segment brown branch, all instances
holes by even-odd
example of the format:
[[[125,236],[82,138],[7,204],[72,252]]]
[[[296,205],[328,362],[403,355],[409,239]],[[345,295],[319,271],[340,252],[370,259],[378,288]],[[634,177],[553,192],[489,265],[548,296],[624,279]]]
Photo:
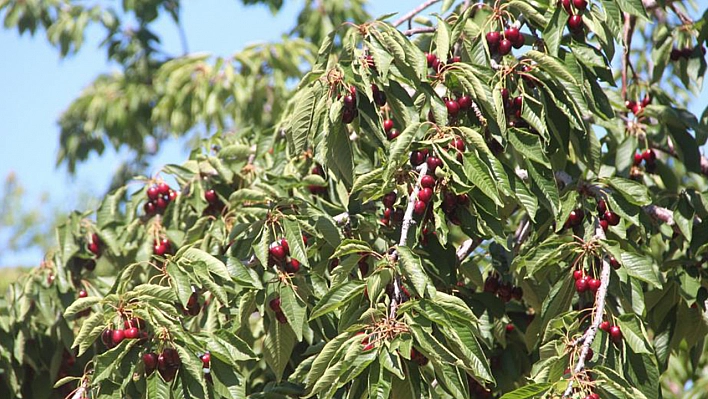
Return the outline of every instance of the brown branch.
[[[625,45],[622,60],[622,90],[621,92],[622,98],[626,100],[626,94],[628,85],[627,78],[627,72],[631,65],[630,62],[630,56],[631,44],[635,22],[635,17],[634,17],[628,13],[624,13],[624,18],[623,37]]]
[[[585,362],[592,343],[603,320],[605,304],[609,285],[611,265],[605,256],[602,260],[602,266],[600,279],[601,283],[596,295],[596,299],[592,324],[583,335],[583,342],[580,355],[573,371],[573,376],[581,372],[585,367]],[[605,240],[605,234],[597,219],[595,222],[595,240]],[[568,398],[572,393],[573,385],[571,376],[568,386],[563,395],[563,398]]]
[[[428,0],[426,1],[407,13],[397,20],[392,23],[393,27],[398,27],[406,21],[410,20],[418,14],[427,8],[442,0]]]
[[[478,238],[471,238],[464,241],[457,250],[456,253],[457,259],[461,262],[473,251],[482,243],[482,239]]]
[[[411,36],[417,34],[427,33],[431,33],[436,31],[436,27],[418,27],[420,28],[415,28],[406,30],[401,32],[406,36]]]
[[[409,196],[407,206],[402,223],[401,234],[399,241],[398,246],[407,246],[407,238],[409,229],[415,222],[413,215],[415,204],[421,185],[422,178],[427,174],[428,168],[427,162],[424,162],[417,168],[419,175],[415,185]],[[389,318],[395,319],[399,300],[401,291],[401,286],[400,279],[397,275],[394,279],[393,285],[394,293],[391,301]],[[393,256],[398,257],[395,252]]]

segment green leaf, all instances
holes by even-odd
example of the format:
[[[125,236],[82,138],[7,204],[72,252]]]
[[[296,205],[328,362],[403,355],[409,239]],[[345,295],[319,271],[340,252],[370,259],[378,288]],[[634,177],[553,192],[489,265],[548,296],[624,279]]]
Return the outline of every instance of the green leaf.
[[[549,55],[553,56],[557,56],[562,36],[567,20],[567,14],[562,7],[555,7],[554,11],[548,24],[544,24],[545,28],[543,32],[543,39]],[[514,1],[517,3],[521,3],[521,1]],[[530,8],[533,8],[529,5]]]
[[[223,262],[215,257],[197,248],[191,247],[183,252],[181,258],[193,261],[200,261],[205,263],[209,271],[227,281],[231,281],[231,277],[228,270]]]
[[[101,302],[102,298],[100,297],[90,296],[92,297],[79,298],[75,301],[66,309],[64,313],[64,317],[69,318],[79,313],[84,310],[89,308]]]
[[[303,327],[307,318],[307,305],[304,300],[306,298],[301,298],[302,290],[298,291],[301,293],[296,292],[296,286],[292,285],[283,285],[279,291],[281,302],[281,308],[287,319],[289,325],[295,333],[298,341],[302,341]]]
[[[649,20],[648,15],[647,17],[646,11],[643,4],[641,0],[617,0],[618,7],[622,10],[630,14]]]
[[[398,246],[397,250],[401,272],[403,276],[407,279],[413,287],[419,297],[424,297],[425,292],[429,279],[421,263],[420,258],[407,247]]]
[[[318,80],[312,86],[305,88],[294,97],[293,100],[295,105],[292,116],[292,121],[290,129],[288,129],[288,136],[294,148],[295,153],[300,153],[304,150],[307,139],[313,132],[315,119],[316,102],[322,97],[324,93],[322,85]]]
[[[645,336],[645,333],[636,315],[632,314],[626,314],[617,319],[617,323],[619,326],[622,333],[622,337],[635,354],[651,354],[650,347]]]
[[[550,206],[550,208],[556,218],[560,215],[560,199],[554,176],[551,170],[540,165],[537,166],[533,161],[527,162],[529,174],[532,180],[544,196],[547,202]]]
[[[353,173],[354,169],[353,158],[353,152],[351,140],[347,129],[340,123],[332,125],[325,138],[327,146],[326,159],[326,164],[330,172],[349,187],[353,185]]]
[[[544,393],[548,391],[553,385],[548,383],[537,383],[524,386],[513,391],[505,394],[499,399],[526,399],[535,397]]]
[[[72,345],[72,349],[78,347],[79,349],[77,356],[81,356],[94,342],[101,334],[105,327],[103,316],[102,312],[96,312],[83,321],[81,328],[76,336]]]
[[[438,16],[438,21],[435,38],[436,49],[435,50],[435,55],[441,60],[446,60],[449,58],[450,48],[450,30],[446,22]]]
[[[295,333],[288,323],[283,324],[272,318],[269,324],[263,344],[263,355],[266,362],[275,376],[277,381],[281,380],[284,371],[289,361],[294,347],[296,343],[296,337]]]
[[[535,50],[531,50],[525,53],[525,56],[536,62],[540,68],[547,72],[551,75],[574,85],[578,85],[578,82],[559,59]]]
[[[621,262],[627,272],[630,276],[634,277],[650,284],[657,288],[661,288],[662,285],[653,266],[653,262],[648,257],[641,255],[630,248],[624,249],[621,254]]]
[[[310,266],[305,246],[303,240],[303,235],[299,224],[295,221],[286,218],[282,220],[282,225],[285,231],[285,235],[289,246],[291,257],[297,260],[308,269]]]
[[[355,298],[356,298],[358,293],[363,292],[366,285],[364,281],[358,280],[351,280],[337,286],[333,287],[325,294],[312,311],[310,316],[310,320],[313,320],[337,309],[340,307],[345,305]]]
[[[207,349],[215,356],[222,358],[222,361],[235,366],[236,362],[256,359],[257,357],[247,343],[235,335],[225,330],[219,330],[216,334],[212,334],[207,342]]]
[[[608,184],[622,194],[627,201],[633,204],[641,206],[650,204],[652,201],[648,190],[646,186],[638,182],[618,177],[611,177],[603,180]]]
[[[549,168],[552,167],[542,147],[540,138],[538,136],[516,128],[511,128],[509,131],[508,139],[515,149],[525,157]]]
[[[421,125],[418,121],[406,127],[396,139],[392,142],[383,176],[383,181],[388,181],[402,164],[408,160],[408,155],[410,146],[414,139]]]
[[[489,167],[482,160],[475,150],[470,150],[463,153],[464,159],[463,166],[466,176],[473,185],[477,187],[498,206],[502,206],[503,202],[500,197],[496,182]]]

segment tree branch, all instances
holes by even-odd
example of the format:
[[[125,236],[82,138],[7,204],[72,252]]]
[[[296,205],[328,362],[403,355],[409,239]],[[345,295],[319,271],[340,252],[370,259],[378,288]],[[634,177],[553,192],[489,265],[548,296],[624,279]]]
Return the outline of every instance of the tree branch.
[[[601,284],[596,294],[594,312],[592,324],[584,334],[584,337],[580,355],[573,371],[573,376],[581,372],[585,367],[585,362],[591,345],[603,320],[605,303],[609,285],[611,267],[606,257],[603,257],[602,262],[601,276],[600,277]],[[604,231],[600,225],[599,219],[595,221],[595,240],[605,240],[605,235]],[[562,397],[567,398],[572,394],[573,380],[572,375],[568,385]]]
[[[401,32],[406,36],[411,36],[416,34],[427,33],[431,33],[436,31],[436,27],[418,27],[420,28],[415,28],[406,30]]]
[[[418,14],[427,8],[442,0],[428,0],[426,1],[407,13],[397,20],[392,23],[393,27],[398,27],[406,21],[410,20]]]
[[[427,162],[424,162],[416,168],[419,173],[416,183],[409,196],[407,206],[402,223],[401,234],[399,241],[398,246],[407,246],[407,238],[409,229],[416,221],[413,219],[414,205],[420,190],[422,177],[427,174],[428,168]],[[396,311],[401,295],[401,285],[400,278],[397,274],[394,279],[393,288],[394,292],[392,298],[390,308],[389,318],[395,319],[396,315]],[[397,257],[396,252],[392,255]]]
[[[476,238],[473,239],[471,238],[464,241],[457,250],[456,254],[458,261],[462,262],[469,254],[481,244],[482,239]]]

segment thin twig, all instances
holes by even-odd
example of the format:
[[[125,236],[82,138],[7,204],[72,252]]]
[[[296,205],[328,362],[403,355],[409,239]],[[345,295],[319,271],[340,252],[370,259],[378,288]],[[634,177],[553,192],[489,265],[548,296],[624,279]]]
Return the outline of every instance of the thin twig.
[[[397,27],[404,23],[405,21],[410,20],[418,14],[430,6],[442,0],[428,0],[418,6],[414,9],[407,13],[397,20],[393,22],[392,26]]]

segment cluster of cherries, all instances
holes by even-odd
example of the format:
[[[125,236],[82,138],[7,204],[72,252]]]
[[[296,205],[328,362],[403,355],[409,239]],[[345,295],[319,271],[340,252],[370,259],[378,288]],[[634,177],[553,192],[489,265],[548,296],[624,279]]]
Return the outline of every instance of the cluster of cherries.
[[[269,265],[276,265],[288,274],[296,274],[300,269],[301,265],[299,261],[291,257],[290,256],[289,246],[288,242],[284,237],[271,243],[269,247],[269,260],[268,258]]]
[[[586,10],[588,4],[586,0],[561,0],[562,6],[570,16],[567,23],[568,28],[572,34],[579,34],[583,32],[584,25],[581,14]],[[574,7],[577,12],[577,15],[572,12]]]
[[[506,88],[502,88],[501,91],[502,100],[509,127],[516,127],[521,128],[527,126],[525,121],[522,118],[523,96],[518,96],[511,98],[509,90]],[[524,66],[524,68],[532,68],[529,66]]]
[[[349,86],[349,93],[342,98],[343,104],[342,122],[346,124],[351,124],[358,115],[357,102],[357,89],[353,86]],[[382,107],[386,105],[387,99],[385,92],[381,91],[376,84],[372,84],[371,86],[374,102],[377,106]]]
[[[607,208],[606,200],[600,199],[597,204],[596,211],[597,209],[599,219],[600,219],[599,223],[605,233],[608,230],[609,226],[617,226],[620,222],[620,216],[616,213]]]
[[[389,225],[392,220],[395,224],[399,223],[403,220],[404,216],[404,211],[399,208],[394,208],[397,198],[396,192],[390,192],[385,194],[382,200],[384,207],[384,211],[383,216],[380,221],[384,225]]]
[[[587,275],[581,270],[576,270],[572,273],[575,280],[575,288],[578,293],[583,293],[589,290],[594,294],[597,292],[600,287],[601,283],[599,279],[594,278]]]
[[[652,149],[647,149],[640,153],[635,153],[633,161],[633,165],[638,168],[644,161],[645,170],[649,173],[654,173],[656,170],[656,152]],[[630,173],[631,177],[635,177],[636,172]]]
[[[524,36],[516,26],[507,27],[503,32],[497,31],[491,31],[487,33],[485,37],[491,53],[493,54],[497,54],[504,56],[511,52],[512,47],[518,49],[524,45],[525,40]]]
[[[629,110],[635,115],[639,115],[643,110],[647,106],[651,103],[652,99],[650,95],[646,94],[641,101],[627,100],[625,102],[625,107]]]
[[[282,310],[281,305],[281,299],[280,297],[276,297],[269,302],[269,307],[274,311],[276,318],[277,319],[279,323],[284,324],[288,322],[286,317]]]
[[[683,58],[687,59],[690,58],[695,48],[699,47],[697,45],[694,47],[686,46],[680,49],[678,48],[673,48],[670,53],[670,57],[671,61],[677,61]],[[704,56],[706,52],[705,47],[701,45],[701,51]]]
[[[460,112],[466,112],[470,110],[472,106],[472,100],[470,96],[466,95],[462,95],[457,97],[456,99],[452,99],[447,97],[443,97],[443,101],[444,101],[449,118],[453,119],[457,118]]]
[[[159,182],[161,183],[154,184],[147,188],[147,192],[148,202],[145,203],[144,208],[146,215],[151,216],[158,214],[162,214],[169,204],[177,198],[177,192],[171,189],[169,185],[164,182]]]
[[[95,270],[96,264],[96,260],[102,255],[103,245],[99,237],[96,233],[92,233],[91,238],[87,245],[87,250],[93,254],[94,258],[87,259],[83,262],[82,266],[85,270],[91,271]]]
[[[432,68],[434,72],[439,73],[446,64],[438,58],[434,53],[425,53],[426,60],[428,68]],[[447,60],[447,63],[450,64],[454,63],[461,62],[461,57],[457,56],[453,56]]]
[[[146,325],[145,321],[139,318],[132,318],[124,321],[123,328],[110,329],[110,328],[104,330],[101,335],[101,339],[106,348],[110,349],[120,344],[125,339],[134,339],[147,340],[148,336],[146,329]]]
[[[162,238],[158,240],[153,240],[153,254],[159,256],[164,256],[168,254],[172,254],[173,250],[171,242],[166,238]]]
[[[159,355],[154,352],[148,352],[144,354],[142,358],[146,375],[150,375],[157,369],[160,374],[165,381],[169,382],[173,380],[182,363],[178,353],[173,347],[165,347]]]
[[[324,186],[312,185],[308,185],[308,189],[312,195],[322,195],[327,192],[327,188]],[[311,174],[320,176],[325,179],[325,174],[324,170],[321,165],[317,164],[311,169]]]
[[[512,298],[518,301],[521,301],[523,297],[523,292],[522,288],[518,286],[514,286],[509,282],[502,281],[501,277],[497,272],[492,273],[485,279],[482,291],[495,294],[505,302],[509,302]]]
[[[385,132],[388,140],[391,141],[397,138],[400,134],[400,132],[394,127],[394,123],[393,120],[389,119],[385,119],[383,123],[384,129]]]
[[[613,343],[617,344],[621,343],[622,337],[622,333],[619,326],[615,325],[611,325],[608,321],[604,321],[600,324],[599,328],[603,331],[609,334],[611,339]]]

